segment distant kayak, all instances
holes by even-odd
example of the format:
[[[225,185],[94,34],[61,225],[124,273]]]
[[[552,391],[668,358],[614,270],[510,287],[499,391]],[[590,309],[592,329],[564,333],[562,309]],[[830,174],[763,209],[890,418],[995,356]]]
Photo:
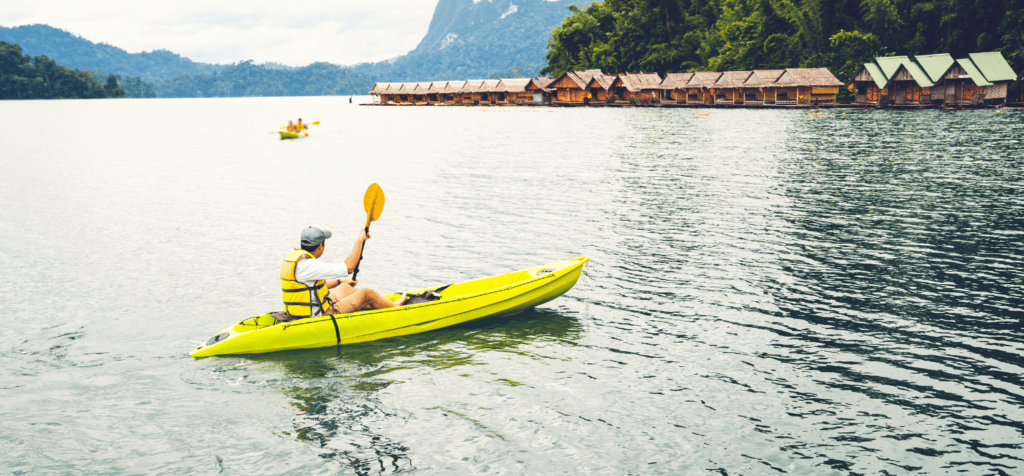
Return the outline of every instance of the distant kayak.
[[[321,316],[282,321],[280,313],[269,313],[247,319],[221,332],[193,350],[190,355],[197,358],[218,355],[248,354],[323,347],[369,341],[429,331],[484,318],[513,314],[550,301],[562,295],[575,285],[589,256],[583,257],[477,280],[408,292],[410,296],[437,289],[440,300],[384,309],[370,310],[332,316]],[[393,301],[400,297],[399,292],[383,296]]]
[[[281,140],[288,139],[296,139],[308,137],[309,133],[307,132],[300,133],[283,131],[279,131]]]

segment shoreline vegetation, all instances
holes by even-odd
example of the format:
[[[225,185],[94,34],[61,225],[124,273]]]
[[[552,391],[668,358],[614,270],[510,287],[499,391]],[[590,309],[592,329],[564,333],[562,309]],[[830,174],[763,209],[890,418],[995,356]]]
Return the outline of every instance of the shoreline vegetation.
[[[104,83],[100,82],[94,72],[74,69],[59,65],[44,55],[33,57],[22,55],[22,49],[18,45],[0,41],[0,100],[55,99],[80,99],[125,98],[125,92],[118,84],[116,75],[111,74],[106,77]]]
[[[901,54],[914,56],[947,53],[959,59],[980,51],[1000,51],[1015,71],[1024,70],[1024,4],[1017,0],[946,0],[928,1],[894,0],[605,0],[582,7],[568,6],[573,13],[551,32],[547,54],[547,66],[539,75],[556,76],[570,70],[600,69],[607,72],[648,71],[663,75],[676,72],[765,70],[789,68],[827,68],[839,78],[848,79],[875,58]],[[841,93],[839,99],[852,99],[852,94]]]

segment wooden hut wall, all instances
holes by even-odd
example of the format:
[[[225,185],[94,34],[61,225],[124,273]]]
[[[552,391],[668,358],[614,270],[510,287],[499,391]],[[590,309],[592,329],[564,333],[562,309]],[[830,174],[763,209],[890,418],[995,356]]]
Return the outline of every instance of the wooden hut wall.
[[[839,90],[839,86],[830,86],[826,87],[818,86],[812,86],[808,88],[809,97],[812,103],[835,103],[836,101]]]
[[[609,98],[609,102],[628,101],[629,94],[624,82],[622,81],[621,77],[616,77],[612,83],[608,91]]]
[[[592,80],[587,89],[587,94],[589,99],[593,102],[608,102],[609,96],[609,91],[602,87],[594,80]]]
[[[792,86],[778,86],[773,88],[773,98],[775,104],[797,104],[799,93],[798,87]]]
[[[983,89],[985,95],[985,99],[1005,99],[1007,96],[1007,92],[1010,82],[1003,81],[993,83],[991,86],[984,86]]]
[[[559,102],[584,102],[585,93],[575,81],[567,75],[563,75],[548,87],[557,89],[555,100]]]
[[[928,87],[922,88],[904,65],[900,67],[890,79],[893,95],[892,99],[895,104],[920,104],[923,96],[930,101],[931,89]]]
[[[526,92],[534,96],[532,99],[535,103],[539,95],[541,102],[545,102],[549,99],[545,95],[544,91],[539,87],[532,80],[525,87]]]
[[[750,102],[754,102],[763,103],[765,99],[764,91],[763,87],[757,86],[759,87],[744,87],[742,90],[742,94],[744,103]]]
[[[959,64],[954,64],[943,78],[945,83],[945,87],[944,104],[971,104],[977,94],[984,94],[984,88],[977,85],[964,68]]]
[[[855,103],[878,103],[884,97],[888,97],[888,90],[879,88],[870,73],[866,68],[862,68],[853,78],[853,82],[856,88]]]
[[[658,99],[659,95],[658,95],[656,90],[648,89],[643,89],[635,93],[635,98],[639,101],[652,101]]]

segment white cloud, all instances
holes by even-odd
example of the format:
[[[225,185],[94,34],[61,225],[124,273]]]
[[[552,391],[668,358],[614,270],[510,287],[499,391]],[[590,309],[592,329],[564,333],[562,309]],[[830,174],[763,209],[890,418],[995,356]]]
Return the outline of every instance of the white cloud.
[[[518,8],[516,5],[512,4],[505,13],[501,15],[502,20],[503,19],[509,15],[510,15],[517,12]]]
[[[382,60],[406,53],[414,48],[426,33],[436,2],[425,0],[379,0],[367,1],[345,0],[294,2],[291,7],[282,8],[286,2],[263,0],[228,2],[177,0],[150,3],[124,0],[36,0],[31,2],[8,2],[0,11],[0,25],[9,27],[27,24],[40,23],[67,30],[93,42],[103,42],[134,52],[166,49],[201,62],[228,63],[251,59],[259,63],[270,61],[290,65],[305,65],[315,61],[349,64]]]

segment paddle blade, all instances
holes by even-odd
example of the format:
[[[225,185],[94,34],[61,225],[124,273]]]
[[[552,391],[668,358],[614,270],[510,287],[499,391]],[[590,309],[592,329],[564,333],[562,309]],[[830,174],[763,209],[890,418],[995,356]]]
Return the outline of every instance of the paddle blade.
[[[377,220],[381,214],[383,210],[385,202],[385,198],[384,193],[381,188],[377,183],[373,183],[368,187],[364,196],[364,209],[367,214],[367,227],[370,222]]]
[[[311,123],[314,125],[319,125],[320,123],[320,121],[315,121]]]

